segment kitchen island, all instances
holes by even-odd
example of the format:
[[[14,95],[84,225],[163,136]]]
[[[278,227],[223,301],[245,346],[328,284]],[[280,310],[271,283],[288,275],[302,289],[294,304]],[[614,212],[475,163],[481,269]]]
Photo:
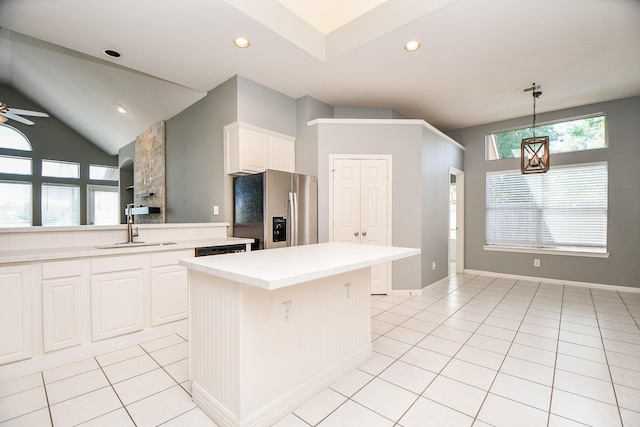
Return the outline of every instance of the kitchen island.
[[[371,354],[370,283],[370,266],[419,254],[418,249],[362,245],[347,243],[324,243],[318,244],[183,260],[179,262],[189,270],[190,304],[190,374],[193,401],[221,426],[247,426],[270,425],[367,359]]]

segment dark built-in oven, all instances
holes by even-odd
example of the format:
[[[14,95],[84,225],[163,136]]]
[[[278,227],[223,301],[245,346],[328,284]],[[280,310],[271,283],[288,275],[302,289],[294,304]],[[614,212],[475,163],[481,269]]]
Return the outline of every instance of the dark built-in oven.
[[[246,244],[236,244],[232,245],[213,246],[199,247],[195,247],[195,257],[208,256],[224,254],[242,252],[246,252]]]

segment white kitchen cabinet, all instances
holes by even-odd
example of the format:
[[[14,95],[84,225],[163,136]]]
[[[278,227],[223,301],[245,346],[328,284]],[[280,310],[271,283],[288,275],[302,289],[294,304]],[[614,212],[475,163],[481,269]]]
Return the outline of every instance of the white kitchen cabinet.
[[[270,156],[268,169],[271,169],[295,173],[295,141],[293,138],[285,137],[272,136],[268,153]]]
[[[265,129],[239,122],[235,122],[224,127],[225,150],[227,174],[240,175],[261,172],[267,169],[272,169],[290,172],[295,172],[295,138]]]
[[[78,260],[44,263],[42,267],[42,320],[44,353],[81,344],[82,340],[82,326],[83,322],[82,307],[82,284],[86,277],[83,273],[83,262]]]
[[[25,266],[0,267],[0,364],[26,359],[32,356],[31,316],[30,279],[30,266]]]
[[[143,256],[131,256],[111,257],[92,259],[91,272],[91,301],[92,323],[92,339],[96,341],[144,329],[144,273],[143,269],[144,261]]]
[[[187,318],[188,316],[188,273],[186,268],[178,265],[179,259],[193,257],[193,250],[188,251],[180,251],[160,253],[151,255],[151,272],[150,276],[151,288],[151,325],[155,326]]]

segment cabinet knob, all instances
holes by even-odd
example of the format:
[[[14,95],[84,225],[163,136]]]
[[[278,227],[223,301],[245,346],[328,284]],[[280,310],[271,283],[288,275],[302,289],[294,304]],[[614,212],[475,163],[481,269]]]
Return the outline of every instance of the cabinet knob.
[[[367,233],[365,230],[362,234],[362,236],[366,236],[367,234]]]
[[[354,232],[354,236],[357,236],[355,237],[359,236],[359,232],[355,231],[357,232]]]

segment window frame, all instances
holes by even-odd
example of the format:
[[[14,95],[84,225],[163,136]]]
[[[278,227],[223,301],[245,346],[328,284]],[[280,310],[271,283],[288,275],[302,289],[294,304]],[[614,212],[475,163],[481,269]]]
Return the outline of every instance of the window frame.
[[[604,251],[591,249],[587,246],[581,247],[546,247],[515,245],[501,244],[487,244],[487,237],[488,228],[487,221],[487,203],[488,199],[487,184],[489,174],[520,174],[520,170],[499,170],[495,171],[487,171],[485,177],[485,221],[484,230],[485,234],[483,250],[492,251],[517,253],[546,254],[575,256],[599,258],[610,258],[608,237],[609,229],[608,211],[609,209],[609,194],[607,194],[607,198],[606,233]],[[609,168],[608,161],[597,161],[591,162],[566,164],[555,167],[558,169],[594,165],[607,165],[607,189],[609,186]]]
[[[41,159],[41,172],[40,176],[43,178],[53,178],[65,180],[80,180],[81,176],[81,166],[80,162],[74,161],[57,160],[47,159]],[[45,163],[58,164],[75,165],[77,170],[77,176],[52,175],[50,174],[45,175],[44,171],[45,167]]]
[[[0,223],[0,228],[14,228],[33,227],[34,199],[33,182],[26,180],[10,180],[0,179],[0,183],[13,184],[28,186],[30,194],[29,201],[29,215],[30,217],[29,224],[10,225],[7,223]]]
[[[7,150],[25,152],[33,152],[33,146],[31,142],[27,136],[22,132],[18,129],[12,126],[5,123],[0,123],[0,127],[5,127],[16,133],[22,137],[26,142],[28,146],[28,149],[16,148],[5,146],[0,145],[0,150]]]
[[[605,127],[604,133],[605,147],[591,148],[584,150],[571,151],[556,153],[550,153],[553,155],[563,155],[577,153],[600,150],[609,148],[609,135],[608,116],[606,112],[603,111],[582,115],[567,117],[541,122],[536,122],[536,128],[544,126],[598,117],[604,117]],[[531,125],[520,125],[507,128],[503,128],[496,130],[489,131],[485,134],[484,143],[484,158],[485,162],[490,162],[515,160],[519,161],[520,157],[508,158],[502,158],[490,159],[489,156],[491,140],[491,136],[500,133],[515,131],[525,129],[532,127]]]
[[[80,209],[80,221],[77,225],[87,225],[86,201],[87,197],[87,187],[91,185],[99,185],[110,186],[119,192],[120,186],[119,178],[112,180],[93,180],[89,178],[89,169],[90,165],[113,168],[119,170],[118,164],[109,165],[107,159],[98,160],[86,159],[82,153],[69,152],[63,159],[51,157],[50,153],[38,150],[26,134],[9,125],[2,123],[3,130],[16,133],[18,137],[25,140],[28,145],[20,148],[10,147],[2,147],[0,142],[0,156],[7,157],[12,157],[29,160],[30,164],[30,174],[19,174],[7,172],[0,172],[0,180],[8,182],[27,183],[31,185],[31,220],[29,224],[23,224],[19,226],[26,228],[43,226],[42,191],[42,184],[57,185],[74,185],[79,187]],[[42,174],[42,161],[78,164],[79,168],[79,177],[70,177],[48,176]],[[1,225],[0,228],[8,228]]]
[[[87,184],[86,189],[87,196],[86,199],[87,204],[86,213],[87,225],[95,225],[95,213],[94,209],[95,195],[96,192],[105,191],[112,192],[118,194],[118,205],[117,210],[118,214],[117,219],[117,223],[112,225],[120,225],[120,214],[119,216],[120,208],[119,198],[120,194],[119,187],[115,186],[100,185],[94,184]]]
[[[0,158],[7,159],[16,159],[22,161],[29,162],[29,171],[24,173],[20,172],[9,172],[0,170],[0,174],[7,176],[18,176],[22,177],[33,176],[33,161],[32,157],[19,156],[15,155],[5,154],[0,154]]]
[[[118,166],[113,166],[105,165],[90,163],[88,167],[88,177],[89,181],[102,182],[118,182],[119,180],[119,171]],[[113,169],[116,176],[112,179],[96,178],[91,177],[91,172],[92,168],[98,168]]]
[[[81,198],[82,200],[81,191],[82,185],[79,183],[71,183],[49,182],[42,182],[40,186],[41,210],[41,227],[70,227],[77,226],[82,224],[82,219]],[[77,220],[77,224],[49,224],[45,225],[45,213],[44,202],[43,198],[45,193],[45,187],[58,187],[73,188],[77,189],[77,199],[74,203],[74,205],[77,205],[77,218],[73,218]]]

